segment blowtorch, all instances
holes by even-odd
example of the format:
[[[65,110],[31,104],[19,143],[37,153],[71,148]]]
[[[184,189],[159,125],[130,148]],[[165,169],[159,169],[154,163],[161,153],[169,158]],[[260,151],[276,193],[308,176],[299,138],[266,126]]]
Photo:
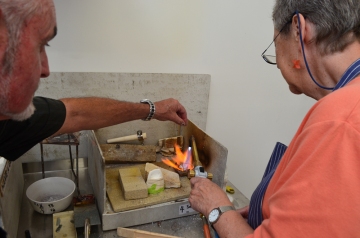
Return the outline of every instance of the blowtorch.
[[[212,180],[213,176],[213,174],[205,171],[204,167],[203,167],[198,155],[198,153],[194,136],[191,136],[189,140],[189,149],[192,153],[192,157],[194,165],[194,169],[190,169],[188,172],[188,178],[190,179],[193,177],[199,177],[206,178]],[[209,225],[206,218],[203,214],[199,214],[203,222],[204,236],[204,238],[211,238]]]
[[[190,179],[193,177],[200,177],[207,178],[211,180],[212,180],[214,174],[206,172],[199,158],[196,144],[194,136],[190,136],[192,137],[189,140],[189,151],[192,151],[192,156],[194,167],[194,169],[190,169],[188,172],[188,178]]]

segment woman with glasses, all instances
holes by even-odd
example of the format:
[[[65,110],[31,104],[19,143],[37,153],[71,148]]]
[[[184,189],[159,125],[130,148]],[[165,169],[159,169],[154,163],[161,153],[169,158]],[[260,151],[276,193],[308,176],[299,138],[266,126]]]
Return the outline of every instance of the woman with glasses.
[[[288,147],[280,143],[276,145],[261,182],[252,195],[249,207],[236,211],[231,208],[231,203],[224,192],[213,183],[206,179],[196,178],[191,179],[192,189],[189,200],[193,208],[208,217],[220,237],[360,237],[358,226],[360,219],[360,0],[276,0],[273,11],[274,33],[274,43],[276,47],[276,56],[267,55],[265,50],[261,55],[267,63],[276,64],[280,70],[292,93],[303,94],[318,100],[306,115]]]

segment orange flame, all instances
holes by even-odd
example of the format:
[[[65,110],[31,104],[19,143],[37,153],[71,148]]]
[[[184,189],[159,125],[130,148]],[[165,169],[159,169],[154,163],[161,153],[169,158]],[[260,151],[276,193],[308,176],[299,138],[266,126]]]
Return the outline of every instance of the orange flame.
[[[193,169],[192,159],[191,152],[191,148],[190,148],[186,151],[183,154],[180,149],[180,148],[176,143],[175,146],[176,156],[171,160],[164,158],[163,157],[162,162],[169,166],[181,171],[184,171],[189,169]]]

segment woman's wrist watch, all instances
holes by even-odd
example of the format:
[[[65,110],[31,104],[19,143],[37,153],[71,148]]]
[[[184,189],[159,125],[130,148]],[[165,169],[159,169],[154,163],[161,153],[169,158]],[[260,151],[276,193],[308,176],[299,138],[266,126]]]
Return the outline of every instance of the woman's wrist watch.
[[[150,108],[150,111],[148,115],[148,116],[144,119],[141,120],[149,121],[151,120],[155,113],[155,106],[153,102],[148,99],[142,99],[140,102],[140,103],[149,104]]]
[[[209,213],[208,220],[211,225],[215,224],[219,219],[222,214],[228,211],[234,210],[236,209],[232,206],[221,206],[217,208],[215,208]]]

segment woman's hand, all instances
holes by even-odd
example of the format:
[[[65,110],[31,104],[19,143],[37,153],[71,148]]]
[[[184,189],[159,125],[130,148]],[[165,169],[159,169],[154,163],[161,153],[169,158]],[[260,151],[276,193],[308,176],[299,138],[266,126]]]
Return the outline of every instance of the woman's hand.
[[[189,201],[193,209],[203,214],[207,217],[212,209],[216,208],[220,206],[227,206],[232,205],[226,194],[219,186],[208,179],[203,178],[199,177],[195,177],[190,180],[192,189],[189,197]]]
[[[244,219],[248,219],[249,207],[249,206],[249,205],[242,208],[236,210]]]

